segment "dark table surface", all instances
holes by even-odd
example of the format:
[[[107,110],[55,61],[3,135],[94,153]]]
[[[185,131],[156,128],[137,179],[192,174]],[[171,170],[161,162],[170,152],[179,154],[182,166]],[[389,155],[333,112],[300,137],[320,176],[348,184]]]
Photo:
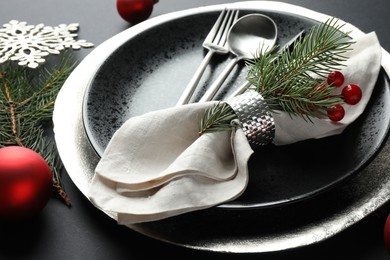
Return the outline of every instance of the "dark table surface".
[[[181,259],[198,259],[202,257],[223,257],[227,259],[358,259],[389,259],[383,244],[383,227],[390,208],[386,203],[375,212],[342,232],[322,242],[299,248],[277,252],[257,254],[234,254],[214,253],[190,249],[149,238],[130,229],[119,225],[113,220],[93,206],[78,189],[64,170],[62,178],[65,188],[72,201],[72,207],[68,208],[54,196],[38,217],[30,221],[1,227],[0,259],[80,259],[84,260],[93,259],[149,259],[153,257],[175,257]],[[42,23],[53,26],[63,23],[67,24],[76,22],[80,24],[79,37],[93,43],[97,46],[114,35],[130,27],[130,25],[119,17],[114,0],[33,0],[13,0],[0,2],[0,22],[4,24],[12,20],[26,21],[30,24]],[[389,19],[390,1],[386,0],[323,0],[290,0],[285,2],[301,6],[339,18],[354,25],[365,32],[376,31],[384,50],[390,50]],[[234,2],[226,0],[161,0],[155,6],[151,17],[175,11],[201,6]],[[81,61],[93,49],[83,49],[75,53],[75,58]]]

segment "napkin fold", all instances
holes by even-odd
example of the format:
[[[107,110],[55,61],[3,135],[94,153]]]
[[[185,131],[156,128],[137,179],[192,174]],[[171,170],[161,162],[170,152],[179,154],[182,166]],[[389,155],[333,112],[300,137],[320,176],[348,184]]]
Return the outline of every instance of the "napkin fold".
[[[356,39],[350,51],[346,52],[345,55],[348,59],[341,70],[345,78],[344,85],[351,84],[355,84],[361,87],[363,93],[362,98],[358,104],[354,105],[344,104],[345,116],[342,120],[336,123],[332,122],[328,119],[312,118],[313,123],[309,123],[305,122],[297,116],[292,116],[284,112],[273,113],[275,124],[275,135],[274,144],[279,145],[288,144],[308,139],[316,139],[339,134],[350,124],[356,120],[363,112],[370,98],[376,83],[381,66],[382,50],[379,41],[375,32],[371,32]],[[339,87],[335,93],[341,94],[342,87]]]
[[[116,131],[97,166],[89,188],[89,198],[95,206],[114,215],[120,224],[131,224],[156,220],[211,207],[235,199],[243,193],[249,180],[247,163],[253,151],[248,143],[245,135],[241,129],[222,132],[208,133],[198,136],[198,125],[206,110],[215,104],[215,102],[206,102],[187,105],[150,112],[140,116],[131,118]],[[280,111],[273,114],[275,125],[275,137],[273,141],[274,145],[283,145],[314,138],[321,138],[332,135],[339,134],[363,112],[369,100],[379,73],[381,61],[381,47],[374,31],[354,40],[353,49],[344,55],[349,58],[342,70],[345,77],[345,84],[353,83],[359,85],[363,92],[362,100],[355,106],[345,105],[346,115],[342,121],[336,123],[326,119],[313,118],[313,123]]]
[[[132,118],[125,122],[112,138],[95,170],[95,174],[90,187],[89,194],[91,201],[101,208],[117,215],[118,223],[127,224],[160,219],[183,213],[213,206],[237,197],[244,191],[248,181],[247,162],[253,151],[250,147],[242,130],[220,132],[198,136],[198,125],[205,112],[214,102],[185,105],[179,108],[173,108],[151,112],[141,116]]]

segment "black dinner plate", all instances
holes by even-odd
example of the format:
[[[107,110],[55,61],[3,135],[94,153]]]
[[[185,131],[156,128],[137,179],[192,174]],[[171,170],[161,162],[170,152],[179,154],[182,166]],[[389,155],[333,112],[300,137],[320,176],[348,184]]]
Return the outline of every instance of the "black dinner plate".
[[[85,93],[82,112],[85,131],[92,146],[98,155],[102,156],[104,150],[115,131],[129,118],[151,111],[174,106],[205,54],[201,44],[220,13],[210,11],[203,13],[197,13],[154,25],[132,37],[112,53],[98,69]],[[374,158],[387,136],[390,116],[389,79],[385,72],[381,69],[373,94],[364,113],[340,135],[283,146],[270,145],[256,151],[249,161],[249,184],[243,195],[231,202],[219,206],[219,208],[249,209],[280,205],[308,198],[327,190],[359,171]],[[286,13],[253,11],[245,9],[240,11],[240,16],[256,12],[268,15],[275,20],[278,28],[278,44],[283,45],[302,30],[308,30],[319,22],[300,16]],[[226,56],[214,56],[204,75],[192,101],[199,99],[206,89],[216,78],[232,57]],[[244,64],[239,64],[230,75],[218,97],[222,99],[245,81],[246,68]]]

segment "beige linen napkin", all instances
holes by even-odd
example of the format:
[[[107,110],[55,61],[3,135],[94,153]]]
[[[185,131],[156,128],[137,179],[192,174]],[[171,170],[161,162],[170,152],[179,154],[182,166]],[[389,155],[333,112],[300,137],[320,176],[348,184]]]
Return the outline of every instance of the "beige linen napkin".
[[[247,161],[253,152],[241,130],[214,133],[198,136],[198,125],[206,109],[214,104],[212,102],[202,104],[198,103],[148,113],[142,116],[129,119],[114,135],[104,153],[102,158],[97,167],[90,189],[90,198],[99,207],[105,210],[116,213],[118,221],[123,224],[155,220],[219,204],[223,201],[232,200],[243,192],[247,184]]]
[[[121,224],[130,224],[156,220],[211,207],[235,199],[243,193],[249,180],[247,162],[253,151],[250,147],[242,130],[209,133],[198,136],[198,125],[205,112],[215,102],[207,102],[187,105],[155,111],[130,119],[114,134],[97,166],[89,190],[89,198],[97,207],[116,216],[117,221]],[[358,39],[346,56],[350,57],[343,71],[345,78],[345,84],[353,83],[359,85],[363,91],[363,98],[357,105],[351,106],[345,105],[346,115],[342,121],[335,123],[325,119],[313,119],[314,123],[307,122],[298,117],[292,117],[282,112],[273,114],[276,128],[273,144],[282,145],[313,138],[320,138],[340,133],[363,112],[375,85],[380,68],[381,58],[381,48],[375,33],[370,33]]]

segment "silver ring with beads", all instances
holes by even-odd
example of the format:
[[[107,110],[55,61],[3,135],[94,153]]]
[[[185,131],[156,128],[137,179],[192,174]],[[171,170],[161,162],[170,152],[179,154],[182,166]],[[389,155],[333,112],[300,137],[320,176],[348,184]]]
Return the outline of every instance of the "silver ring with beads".
[[[261,146],[271,143],[275,136],[275,125],[273,117],[269,108],[266,102],[263,98],[258,92],[253,90],[249,90],[240,95],[234,97],[226,101],[227,104],[230,105],[235,112],[238,118],[241,127],[252,149],[255,149]]]

